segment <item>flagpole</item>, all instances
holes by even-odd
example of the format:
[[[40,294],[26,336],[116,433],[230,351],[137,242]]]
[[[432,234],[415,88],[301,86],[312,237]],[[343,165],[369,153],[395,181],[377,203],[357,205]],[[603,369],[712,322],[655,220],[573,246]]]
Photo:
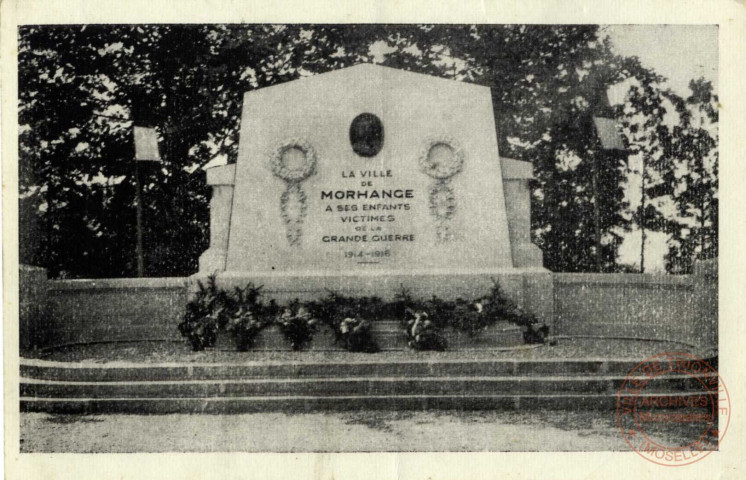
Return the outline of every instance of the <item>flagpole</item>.
[[[136,247],[137,273],[138,277],[143,277],[146,275],[144,245],[144,234],[143,183],[141,167],[139,162],[161,162],[158,146],[157,131],[151,127],[146,127],[134,126],[133,131],[135,151],[135,172],[134,170],[136,190],[135,194],[137,222],[136,227]]]
[[[139,161],[135,160],[135,172],[136,194],[136,237],[137,235],[136,244],[137,268],[138,277],[145,277],[145,266],[143,242],[143,208],[142,201],[143,197],[142,190],[142,184],[140,174]]]

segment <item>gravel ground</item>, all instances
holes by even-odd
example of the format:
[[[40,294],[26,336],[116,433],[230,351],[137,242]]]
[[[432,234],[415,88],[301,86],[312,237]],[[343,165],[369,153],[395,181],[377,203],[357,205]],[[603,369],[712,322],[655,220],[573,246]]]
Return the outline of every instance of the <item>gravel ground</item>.
[[[213,452],[224,451],[269,452],[470,451],[625,451],[630,449],[617,426],[614,412],[582,412],[560,411],[538,412],[484,411],[469,412],[445,411],[390,412],[376,411],[297,414],[271,413],[233,415],[106,415],[98,416],[21,413],[21,452],[115,453],[134,452]],[[678,431],[659,432],[659,439],[668,438],[668,445],[676,444],[676,438],[689,438],[692,426],[680,425]]]
[[[258,351],[240,352],[225,350],[211,350],[194,353],[184,342],[129,342],[83,345],[67,347],[45,352],[29,352],[23,355],[27,358],[36,358],[53,361],[106,363],[111,362],[159,363],[170,362],[205,363],[272,361],[339,361],[392,360],[432,360],[444,358],[495,358],[516,359],[589,358],[640,359],[667,351],[687,351],[688,349],[679,344],[663,342],[601,339],[560,339],[557,345],[527,346],[507,349],[439,352],[389,351],[373,354],[355,353],[340,351],[309,351],[303,352],[281,351]]]

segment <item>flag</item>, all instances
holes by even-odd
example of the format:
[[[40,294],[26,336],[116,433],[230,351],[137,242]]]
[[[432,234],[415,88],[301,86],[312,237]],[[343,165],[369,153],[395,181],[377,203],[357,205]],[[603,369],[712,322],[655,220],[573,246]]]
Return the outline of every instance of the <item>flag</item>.
[[[135,155],[135,160],[140,161],[161,161],[161,158],[159,154],[157,131],[153,128],[141,127],[135,126],[134,129]]]
[[[611,118],[597,117],[593,117],[593,119],[597,132],[603,148],[607,150],[625,150],[624,144],[618,129],[618,124],[617,120]]]

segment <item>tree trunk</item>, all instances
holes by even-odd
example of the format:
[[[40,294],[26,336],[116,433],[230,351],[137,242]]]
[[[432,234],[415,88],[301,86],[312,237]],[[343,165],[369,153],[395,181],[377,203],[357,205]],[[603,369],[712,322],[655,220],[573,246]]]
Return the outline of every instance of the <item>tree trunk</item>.
[[[594,234],[595,253],[594,257],[596,266],[596,271],[600,273],[603,269],[601,243],[601,217],[599,201],[598,180],[598,156],[592,160],[592,186],[593,194]]]
[[[641,232],[641,241],[640,264],[640,273],[645,273],[645,243],[646,239],[645,220],[646,193],[645,189],[646,181],[646,165],[645,158],[643,155],[641,170],[641,201],[639,213],[639,224]]]

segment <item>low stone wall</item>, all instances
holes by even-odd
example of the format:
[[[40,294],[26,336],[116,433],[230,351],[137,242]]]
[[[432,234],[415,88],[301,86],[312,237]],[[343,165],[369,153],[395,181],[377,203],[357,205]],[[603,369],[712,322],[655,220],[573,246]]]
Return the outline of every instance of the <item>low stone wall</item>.
[[[520,304],[548,319],[555,335],[578,336],[621,337],[682,342],[710,351],[717,349],[717,262],[713,261],[697,263],[694,274],[685,276],[624,274],[546,274],[528,276],[497,276],[506,291]],[[190,289],[194,288],[194,278],[99,279],[95,280],[47,280],[44,269],[22,266],[20,273],[20,335],[22,349],[39,348],[86,342],[160,340],[180,340],[177,326],[184,312]],[[437,294],[460,294],[466,297],[477,291],[488,291],[491,281],[487,275],[462,276],[449,282],[444,276],[433,275],[420,277],[387,279],[387,293],[393,295],[401,284],[419,285],[412,293],[419,296]],[[257,284],[265,284],[265,293],[281,300],[305,297],[321,287],[307,283],[274,285],[269,279],[255,279]],[[365,282],[336,277],[323,284],[327,288],[341,288],[348,294],[364,294]],[[247,279],[223,279],[224,287],[232,287]]]
[[[34,329],[44,335],[38,335],[30,342],[33,346],[44,347],[86,342],[145,340],[174,340],[180,338],[176,327],[184,312],[187,299],[186,278],[143,278],[138,279],[55,280],[47,282],[48,300],[47,314],[37,320]]]
[[[43,327],[46,322],[47,314],[48,287],[47,272],[44,268],[25,265],[21,265],[19,269],[19,329],[20,347],[24,349],[32,348],[36,345],[42,344],[46,333]]]
[[[680,276],[648,274],[554,274],[554,312],[555,318],[554,333],[558,335],[579,336],[620,337],[681,342],[709,350],[717,349],[717,260],[698,263],[693,275]]]

